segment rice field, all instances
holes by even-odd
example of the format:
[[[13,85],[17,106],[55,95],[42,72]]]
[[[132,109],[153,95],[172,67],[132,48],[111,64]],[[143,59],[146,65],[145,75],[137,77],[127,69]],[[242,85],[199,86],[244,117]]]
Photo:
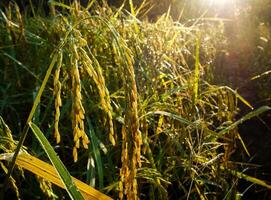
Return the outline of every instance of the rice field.
[[[40,6],[31,4],[27,9],[20,8],[17,4],[11,2],[1,7],[0,20],[0,164],[0,190],[2,199],[129,199],[241,199],[240,180],[244,180],[265,190],[271,190],[270,181],[246,173],[245,168],[255,166],[241,158],[253,156],[239,131],[239,126],[250,119],[259,118],[265,113],[270,113],[271,108],[268,103],[256,107],[225,79],[225,84],[218,83],[216,66],[220,55],[224,54],[228,44],[224,19],[206,19],[203,15],[186,23],[173,19],[169,10],[152,21],[146,17],[152,6],[147,1],[140,4],[130,1],[117,7],[109,6],[106,2],[93,0],[82,7],[78,1],[68,4],[58,1],[50,1],[48,13]],[[267,68],[263,73],[254,76],[254,80],[271,75]],[[265,97],[271,94],[266,89]],[[250,111],[242,112],[242,107]]]

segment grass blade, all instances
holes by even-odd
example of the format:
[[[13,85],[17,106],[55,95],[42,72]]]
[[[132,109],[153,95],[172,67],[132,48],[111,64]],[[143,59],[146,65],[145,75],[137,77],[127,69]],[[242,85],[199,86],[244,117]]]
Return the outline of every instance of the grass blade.
[[[267,71],[259,75],[253,77],[249,80],[255,80],[263,77],[264,76],[271,74],[271,70]]]
[[[258,116],[263,113],[267,111],[271,110],[271,107],[267,106],[263,106],[247,114],[243,117],[232,124],[221,131],[220,130],[219,134],[224,134],[229,131],[235,128],[240,124],[241,124],[246,121],[254,117]]]
[[[27,133],[29,129],[29,125],[28,125],[31,121],[33,117],[40,102],[41,97],[47,83],[51,74],[53,68],[56,62],[58,57],[55,53],[50,64],[47,71],[43,81],[37,95],[35,99],[29,115],[27,119],[26,124],[23,129],[22,134],[15,150],[15,152],[9,167],[5,182],[6,183],[10,177],[14,168],[15,162],[19,152],[22,147],[27,135]],[[8,184],[5,184],[4,188],[5,186]]]
[[[259,116],[261,113],[271,110],[271,107],[267,106],[263,106],[254,111],[252,111],[237,121],[232,124],[221,131],[220,130],[219,135],[224,134],[229,131],[235,128],[240,124],[241,124],[245,121],[251,119],[251,118]],[[250,156],[250,154],[246,146],[239,133],[238,132],[237,137],[240,141],[244,149],[248,156]]]
[[[240,178],[244,179],[248,181],[256,184],[267,188],[270,189],[271,189],[271,185],[268,184],[264,181],[254,177],[252,177],[241,172],[239,172],[235,170],[233,170],[227,169],[221,166],[220,168],[223,170],[230,172],[231,174],[239,178]]]
[[[200,44],[199,39],[197,39],[196,44],[195,61],[194,77],[193,88],[193,103],[195,104],[197,102],[198,94],[199,83],[200,69],[200,65],[199,54]]]
[[[251,109],[253,110],[254,109],[252,105],[238,93],[238,92],[227,86],[222,87],[220,88],[224,88],[230,91],[235,95],[236,95],[237,98],[247,106]]]
[[[49,158],[51,162],[54,166],[66,189],[71,199],[79,200],[83,200],[84,199],[82,195],[78,190],[71,177],[68,171],[64,165],[58,157],[52,146],[50,144],[44,135],[41,131],[34,123],[30,122],[29,125],[44,150]]]
[[[92,157],[91,152],[89,152],[88,160],[87,165],[87,174],[86,183],[92,187],[95,187],[96,180],[95,175],[95,162],[93,156]]]
[[[89,119],[90,118],[87,118],[87,122],[89,127],[89,134],[91,142],[89,145],[91,147],[88,149],[92,149],[94,156],[95,162],[97,166],[98,175],[99,179],[99,187],[101,190],[104,186],[103,179],[104,178],[103,165],[99,148],[99,142],[96,136],[92,125]]]
[[[184,124],[190,125],[194,124],[193,123],[186,119],[178,115],[163,111],[153,111],[155,112],[150,112],[145,115],[149,115],[154,114],[159,115],[163,115],[174,119],[175,120],[176,120]]]
[[[135,30],[135,31],[138,35],[139,31],[139,28],[137,22],[136,15],[136,11],[133,5],[133,1],[131,0],[129,0],[130,8],[133,19],[133,23]]]
[[[5,52],[2,54],[6,56],[13,61],[18,65],[28,72],[30,75],[34,77],[38,80],[39,80],[39,77],[30,70],[32,69],[30,69],[15,58],[7,53]]]

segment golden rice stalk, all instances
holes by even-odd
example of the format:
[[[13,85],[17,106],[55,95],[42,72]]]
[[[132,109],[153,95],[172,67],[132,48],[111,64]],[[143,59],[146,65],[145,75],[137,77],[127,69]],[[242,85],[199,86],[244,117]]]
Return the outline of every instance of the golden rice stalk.
[[[74,139],[75,147],[74,145],[73,152],[74,162],[76,162],[78,158],[77,153],[77,149],[81,148],[80,147],[80,138],[81,140],[84,148],[88,150],[88,146],[89,140],[84,130],[84,117],[85,111],[82,104],[81,85],[80,80],[80,76],[78,68],[78,62],[79,58],[76,45],[74,43],[72,46],[73,55],[71,57],[71,64],[72,90],[73,101],[72,104],[72,113],[73,115],[72,120],[72,124]]]
[[[0,117],[0,138],[6,138],[8,142],[4,143],[1,144],[1,151],[4,151],[4,153],[9,153],[14,152],[16,148],[16,144],[14,140],[13,139],[12,133],[8,126],[5,122],[1,116]],[[16,180],[11,176],[8,181],[11,188],[12,188],[16,195],[17,199],[20,199],[19,189],[16,184]],[[1,161],[4,160],[3,157],[0,156],[0,169],[2,169],[6,175],[8,172],[8,170],[4,163]],[[24,177],[24,171],[20,168],[19,169],[20,175]]]
[[[6,12],[6,16],[3,12],[2,14],[4,18],[5,22],[6,20],[7,31],[11,40],[14,44],[23,39],[25,39],[25,33],[24,26],[21,14],[19,8],[17,4],[12,2],[9,2],[7,11]],[[15,14],[14,12],[15,9]]]
[[[36,177],[40,185],[40,188],[45,195],[50,199],[55,199],[53,195],[52,187],[52,183],[41,177],[37,176]]]
[[[61,105],[62,107],[61,92],[61,84],[59,80],[60,71],[62,63],[63,56],[61,52],[60,56],[59,61],[57,68],[55,72],[54,79],[54,88],[55,104],[55,108],[54,125],[54,136],[56,140],[57,143],[59,143],[61,138],[59,131],[59,127],[60,109]]]
[[[123,200],[124,194],[128,200],[138,199],[137,194],[137,183],[136,176],[138,167],[141,167],[141,163],[140,159],[141,151],[142,140],[141,133],[139,130],[138,112],[137,103],[138,100],[137,95],[137,90],[134,71],[133,64],[133,59],[128,53],[128,48],[125,55],[127,68],[124,68],[127,70],[125,74],[125,88],[126,92],[127,106],[125,116],[125,123],[122,129],[122,137],[123,141],[122,146],[122,167],[120,171],[119,197],[119,198]]]
[[[135,77],[132,58],[127,53],[126,55],[129,68],[128,69],[128,77],[130,80],[130,87],[129,84],[126,91],[130,93],[128,96],[130,104],[129,106],[130,111],[129,112],[130,116],[126,117],[128,123],[131,127],[128,128],[132,131],[132,136],[135,142],[134,145],[134,158],[139,167],[141,167],[141,162],[140,158],[141,152],[142,138],[141,133],[139,130],[138,111],[138,107],[137,103],[138,99],[137,94],[137,90]]]
[[[123,199],[125,193],[126,196],[127,192],[127,188],[128,189],[125,184],[128,182],[129,172],[129,168],[128,151],[128,143],[124,141],[127,141],[127,136],[125,127],[123,125],[122,130],[122,141],[123,139],[122,146],[122,152],[121,156],[122,168],[120,169],[120,173],[119,190],[119,198],[122,199]],[[125,192],[124,189],[124,184],[125,186]]]
[[[92,54],[92,60],[91,60],[84,49],[80,48],[81,51],[82,61],[84,65],[84,68],[89,76],[92,78],[96,85],[99,93],[102,109],[106,112],[109,125],[109,140],[115,147],[116,142],[115,140],[116,136],[114,132],[114,128],[112,114],[112,108],[110,104],[110,95],[105,83],[105,80],[102,71],[102,69],[99,63]],[[93,69],[95,65],[96,69]]]
[[[23,23],[22,17],[20,11],[19,7],[15,2],[16,17],[19,25],[19,29],[20,29],[18,36],[19,34],[17,41],[22,40],[20,39],[25,38],[25,33]]]

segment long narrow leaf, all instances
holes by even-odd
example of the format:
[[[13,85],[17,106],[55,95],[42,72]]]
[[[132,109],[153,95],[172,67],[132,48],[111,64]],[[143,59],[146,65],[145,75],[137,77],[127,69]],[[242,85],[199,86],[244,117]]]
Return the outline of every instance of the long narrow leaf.
[[[199,83],[200,67],[199,52],[200,44],[199,39],[197,39],[196,44],[195,61],[194,77],[193,88],[193,103],[195,104],[197,102],[198,94]]]
[[[39,80],[39,77],[30,70],[32,69],[30,69],[15,58],[8,54],[9,53],[4,52],[3,55],[7,56],[9,58],[13,61],[18,65],[28,72],[30,75],[34,77],[38,80]]]
[[[20,137],[20,139],[15,150],[15,152],[9,167],[6,180],[5,181],[6,184],[9,177],[10,177],[14,168],[15,162],[19,152],[21,149],[25,140],[29,129],[29,125],[28,125],[31,121],[33,117],[40,102],[40,100],[44,90],[52,71],[55,64],[59,55],[55,54],[54,55],[50,64],[48,68],[45,76],[39,90],[37,95],[35,99],[29,115],[27,119],[26,124],[23,129],[23,131]]]
[[[240,119],[232,124],[221,131],[220,130],[219,134],[224,134],[229,131],[235,128],[240,124],[241,124],[246,121],[254,117],[258,116],[263,113],[267,111],[271,110],[271,107],[267,106],[263,106],[255,110],[250,112]]]
[[[134,7],[133,2],[132,0],[129,0],[130,8],[133,19],[133,23],[135,30],[136,33],[139,33],[139,27],[138,27],[136,15],[136,11]]]
[[[271,189],[271,185],[268,184],[264,181],[260,179],[253,177],[252,177],[241,172],[239,172],[235,170],[228,169],[221,166],[220,168],[223,170],[224,170],[239,178],[240,178],[244,179],[248,181],[256,184],[267,188],[270,189]]]
[[[235,95],[236,95],[237,98],[246,105],[253,110],[254,109],[252,105],[238,93],[238,92],[227,86],[224,86],[219,88],[224,88],[230,91]]]
[[[34,123],[30,122],[29,125],[44,150],[49,158],[51,162],[54,166],[66,189],[66,190],[71,198],[72,199],[78,200],[82,200],[84,199],[82,195],[78,190],[71,177],[68,171],[64,165],[58,157],[52,146],[50,144],[44,135],[41,131]]]
[[[104,186],[103,181],[104,175],[103,170],[103,166],[100,152],[99,147],[99,142],[96,136],[92,125],[88,117],[87,120],[89,128],[89,134],[91,142],[89,145],[90,145],[94,155],[95,162],[97,166],[98,175],[99,179],[99,187],[101,190]]]
[[[184,124],[190,125],[194,124],[192,122],[178,115],[164,111],[153,111],[155,112],[150,112],[145,115],[149,115],[154,114],[162,115],[172,118],[175,120],[176,120]]]

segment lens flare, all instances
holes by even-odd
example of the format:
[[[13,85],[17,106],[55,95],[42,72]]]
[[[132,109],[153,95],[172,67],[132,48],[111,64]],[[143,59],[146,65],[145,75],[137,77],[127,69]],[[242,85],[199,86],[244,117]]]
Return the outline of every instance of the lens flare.
[[[228,4],[233,0],[203,0],[204,3],[205,1],[205,3],[210,5],[211,6],[223,6]]]

